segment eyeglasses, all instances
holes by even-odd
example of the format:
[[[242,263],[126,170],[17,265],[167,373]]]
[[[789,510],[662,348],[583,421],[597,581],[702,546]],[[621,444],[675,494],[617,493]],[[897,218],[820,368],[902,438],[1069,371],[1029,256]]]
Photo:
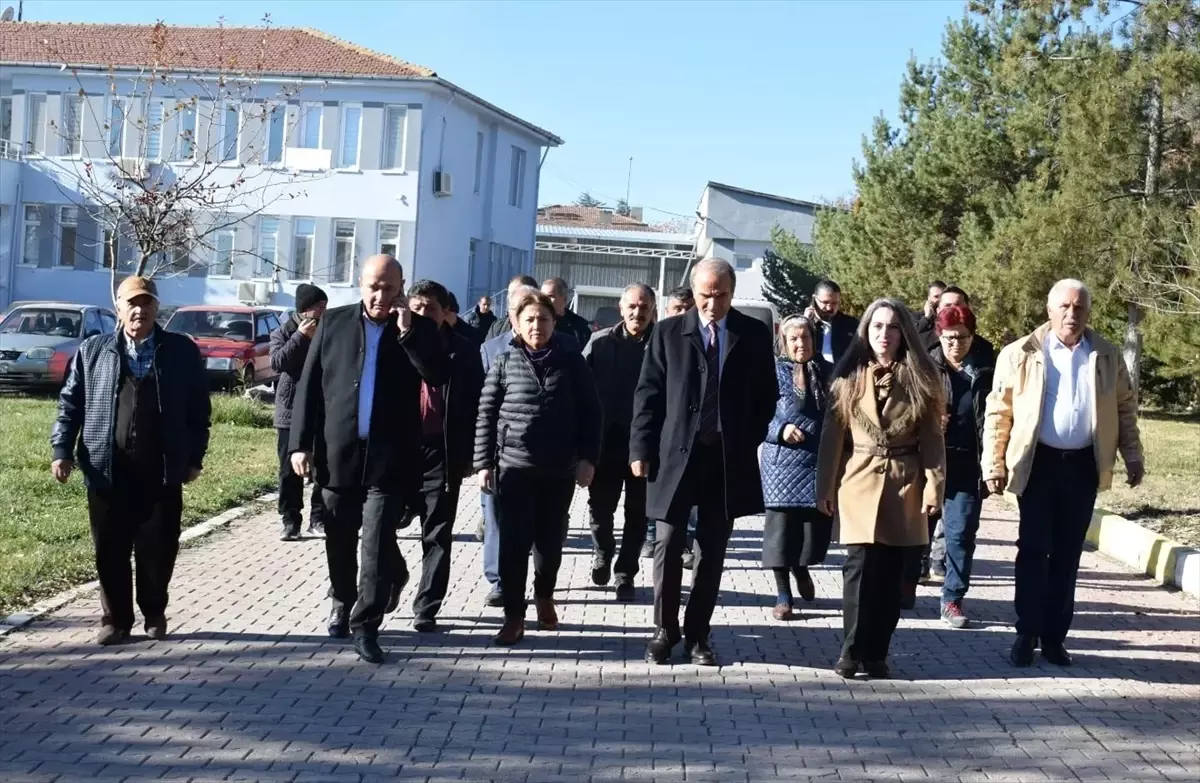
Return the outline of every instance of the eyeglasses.
[[[957,343],[969,341],[973,338],[973,335],[967,334],[968,335],[945,334],[940,335],[940,339],[944,342],[955,344]]]

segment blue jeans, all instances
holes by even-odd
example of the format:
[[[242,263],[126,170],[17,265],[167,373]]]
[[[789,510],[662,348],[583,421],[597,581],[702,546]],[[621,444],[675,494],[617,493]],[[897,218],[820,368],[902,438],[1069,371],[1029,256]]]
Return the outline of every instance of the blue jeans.
[[[483,562],[484,576],[494,590],[500,591],[501,587],[499,573],[500,534],[496,511],[495,497],[493,494],[480,492],[482,510],[484,518]]]
[[[980,492],[959,491],[948,493],[944,501],[941,525],[944,535],[944,558],[945,578],[942,594],[943,604],[960,600],[967,594],[976,544],[976,536],[980,525],[981,501]]]

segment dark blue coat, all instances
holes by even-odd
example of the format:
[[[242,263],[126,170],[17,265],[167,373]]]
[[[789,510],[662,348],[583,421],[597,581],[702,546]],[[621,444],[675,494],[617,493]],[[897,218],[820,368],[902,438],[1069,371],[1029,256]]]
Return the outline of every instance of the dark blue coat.
[[[793,362],[781,359],[774,365],[779,394],[775,414],[768,428],[767,437],[761,450],[761,468],[764,505],[768,508],[817,508],[816,480],[818,451],[824,412],[818,409],[815,395],[807,393],[802,406],[793,386]],[[804,441],[797,445],[783,444],[782,431],[790,423],[799,428],[805,435]]]

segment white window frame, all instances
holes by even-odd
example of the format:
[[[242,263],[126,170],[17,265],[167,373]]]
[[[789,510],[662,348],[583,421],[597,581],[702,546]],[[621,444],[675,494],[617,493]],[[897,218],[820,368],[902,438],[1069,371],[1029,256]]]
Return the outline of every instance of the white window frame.
[[[211,252],[212,256],[207,269],[207,276],[216,279],[232,279],[233,275],[237,252],[237,233],[235,227],[225,227],[211,233]],[[225,237],[229,240],[228,259],[228,271],[217,271],[217,260],[222,251],[219,245]]]
[[[285,151],[288,145],[287,120],[288,106],[284,104],[277,103],[265,105],[265,120],[264,124],[265,130],[265,140],[260,157],[261,165],[274,168],[283,167],[284,163]],[[277,117],[280,123],[279,152],[277,160],[271,160],[272,124]]]
[[[409,112],[407,106],[399,105],[389,105],[384,107],[381,159],[381,169],[386,172],[403,173],[407,171],[406,154]],[[390,118],[395,114],[399,114],[399,131],[395,153],[394,165],[388,165],[393,162],[389,158],[390,136]]]
[[[256,280],[273,280],[278,270],[284,268],[286,260],[283,256],[281,242],[282,238],[281,233],[282,224],[280,218],[272,215],[260,215],[258,225],[257,248],[258,252],[255,260],[254,271],[252,278]],[[275,247],[273,257],[268,259],[263,246],[264,239],[268,236],[273,236]],[[264,231],[264,221],[273,221],[275,225],[273,233]]]
[[[226,100],[219,103],[219,123],[217,123],[218,165],[225,166],[233,166],[238,164],[240,155],[242,129],[244,113],[244,108],[240,102],[235,100]],[[237,118],[233,140],[233,157],[227,157],[228,151],[227,125],[231,109],[236,110]]]
[[[523,208],[525,185],[525,170],[527,166],[528,157],[526,151],[516,145],[512,145],[510,156],[510,176],[508,200],[509,205],[518,209]]]
[[[62,101],[63,133],[61,140],[62,156],[78,158],[82,156],[82,135],[83,109],[86,104],[87,98],[76,93],[64,94]],[[74,116],[74,129],[69,128],[67,120],[69,116]],[[74,109],[73,113],[69,113],[72,106]]]
[[[147,161],[160,162],[163,158],[164,129],[166,120],[166,103],[161,99],[148,98],[143,103],[144,141],[145,141],[144,154]],[[151,139],[157,136],[158,151],[156,155],[151,155]],[[157,123],[154,122],[152,107],[158,107],[158,116]]]
[[[45,156],[47,149],[46,144],[49,123],[48,118],[48,96],[44,93],[28,93],[26,97],[25,136],[24,152],[28,155],[35,156]],[[40,129],[34,128],[34,114],[32,107],[35,99],[40,99],[42,107],[42,121]]]
[[[399,258],[400,239],[402,231],[400,221],[381,221],[377,223],[376,246],[380,254],[387,253],[384,249],[385,240],[384,233],[384,227],[395,226],[395,235],[394,240],[388,240],[388,244],[394,244],[396,252],[391,254],[395,257]]]
[[[481,193],[483,174],[483,166],[485,151],[486,138],[483,131],[477,131],[476,138],[476,154],[474,174],[474,181],[473,192],[477,194]]]
[[[315,268],[316,234],[316,219],[312,217],[303,217],[297,216],[292,218],[291,240],[290,245],[291,249],[289,269],[289,279],[298,282],[312,281]],[[295,267],[295,262],[298,256],[296,251],[297,243],[301,239],[307,240],[309,245],[307,276],[298,278]],[[306,221],[311,222],[314,229],[310,235],[301,236],[298,232],[301,223]]]
[[[40,230],[42,225],[40,209],[40,205],[34,204],[25,204],[22,211],[21,252],[18,262],[19,266],[27,268],[40,268],[41,245]],[[27,258],[28,238],[30,227],[34,228],[35,247],[37,248],[37,255],[31,264]],[[30,218],[31,210],[34,217]]]
[[[332,242],[328,277],[331,285],[349,285],[353,279],[356,256],[357,232],[357,222],[352,219],[334,219],[332,223]],[[337,256],[339,245],[343,244],[347,238],[338,236],[339,225],[348,225],[351,229],[348,252],[349,256],[346,269],[342,279],[336,279],[337,269]]]
[[[337,167],[342,170],[355,171],[361,170],[363,123],[363,108],[361,103],[344,103],[339,106],[339,143],[336,151],[337,157]],[[358,124],[354,163],[348,163],[345,159],[345,149],[347,130],[347,113],[356,109],[358,113]]]
[[[196,153],[198,142],[197,134],[198,120],[198,106],[194,103],[189,103],[176,112],[177,122],[176,149],[172,155],[174,162],[194,162],[196,158]],[[191,127],[187,128],[184,121],[185,117],[190,117]],[[190,130],[190,139],[183,134]],[[189,154],[184,154],[186,148]]]
[[[126,129],[128,122],[130,98],[115,96],[109,99],[106,106],[105,123],[107,127],[104,131],[103,148],[108,158],[115,159],[124,157],[126,141]],[[119,107],[120,111],[120,120],[119,127],[115,126],[114,113]],[[113,136],[114,130],[117,134],[116,152],[113,151]]]
[[[55,232],[54,251],[52,262],[52,268],[74,270],[79,251],[80,236],[79,229],[79,223],[80,207],[73,205],[61,205],[56,208],[57,228],[59,229]],[[65,246],[64,237],[65,230],[69,226],[74,232],[74,239],[71,259],[71,263],[63,263]]]
[[[301,102],[298,106],[297,121],[292,129],[292,137],[288,146],[306,149],[321,149],[324,139],[323,115],[324,111],[324,104],[319,102]],[[316,145],[311,147],[306,145],[305,140],[310,121],[315,116],[317,126],[317,138]]]

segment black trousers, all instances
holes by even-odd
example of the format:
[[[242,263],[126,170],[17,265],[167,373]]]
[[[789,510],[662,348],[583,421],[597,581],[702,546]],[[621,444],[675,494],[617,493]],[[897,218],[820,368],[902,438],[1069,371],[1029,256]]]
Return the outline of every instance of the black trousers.
[[[375,488],[354,487],[350,488],[323,488],[323,499],[327,510],[325,545],[331,585],[329,594],[336,608],[350,606],[349,623],[353,632],[374,636],[378,633],[393,585],[402,583],[407,576],[407,567],[396,541],[397,524],[405,506],[400,494]]]
[[[94,544],[102,610],[102,624],[129,631],[134,625],[134,577],[130,562],[132,553],[136,570],[136,601],[147,623],[162,620],[168,603],[168,588],[178,553],[181,528],[182,487],[166,487],[147,481],[129,485],[119,485],[108,491],[87,490],[90,527]]]
[[[1062,451],[1039,445],[1036,450],[1029,480],[1019,499],[1019,527],[1015,568],[1015,603],[1018,633],[1041,638],[1042,647],[1062,643],[1068,634],[1073,618],[1075,590],[1080,558],[1096,500],[1098,485],[1098,472],[1092,447],[1076,451]]]
[[[282,521],[298,527],[302,521],[304,486],[304,478],[295,474],[291,467],[289,448],[290,428],[277,428],[277,450],[279,461],[279,495],[277,507]],[[314,483],[310,499],[310,522],[324,522],[325,508],[320,488]]]
[[[424,475],[422,489],[424,504],[421,510],[422,538],[422,573],[413,605],[413,612],[415,620],[431,620],[436,617],[447,593],[450,574],[451,547],[460,487],[459,481],[448,481],[446,456],[441,436],[436,441],[427,441],[423,448]]]
[[[647,537],[646,511],[647,493],[646,480],[633,477],[624,449],[610,449],[606,446],[595,472],[589,491],[590,526],[595,550],[611,559],[617,551],[614,530],[615,512],[623,489],[625,494],[624,507],[624,523],[619,554],[613,571],[619,580],[632,580],[638,572],[640,550]]]
[[[693,583],[683,622],[683,635],[689,642],[706,640],[711,630],[711,618],[718,599],[726,551],[734,522],[726,516],[724,461],[721,444],[703,445],[697,442],[692,451],[690,460],[669,509],[667,519],[657,521],[654,563],[654,619],[657,627],[679,633],[679,615],[683,574],[682,555],[685,546],[690,511],[695,506],[698,510],[694,547]]]
[[[534,596],[540,598],[549,598],[553,595],[562,558],[563,536],[563,519],[568,510],[574,487],[574,479],[538,476],[526,470],[501,469],[497,483],[496,506],[500,531],[499,554],[499,577],[503,588],[504,611],[507,618],[523,617],[526,609],[525,586],[527,582],[529,557],[532,547],[534,566]]]
[[[853,544],[847,546],[847,555],[843,569],[843,616],[844,638],[841,656],[857,661],[881,661],[887,658],[891,638],[897,626],[901,612],[901,588],[907,566],[915,559],[918,563],[923,546],[900,547],[877,544]]]

